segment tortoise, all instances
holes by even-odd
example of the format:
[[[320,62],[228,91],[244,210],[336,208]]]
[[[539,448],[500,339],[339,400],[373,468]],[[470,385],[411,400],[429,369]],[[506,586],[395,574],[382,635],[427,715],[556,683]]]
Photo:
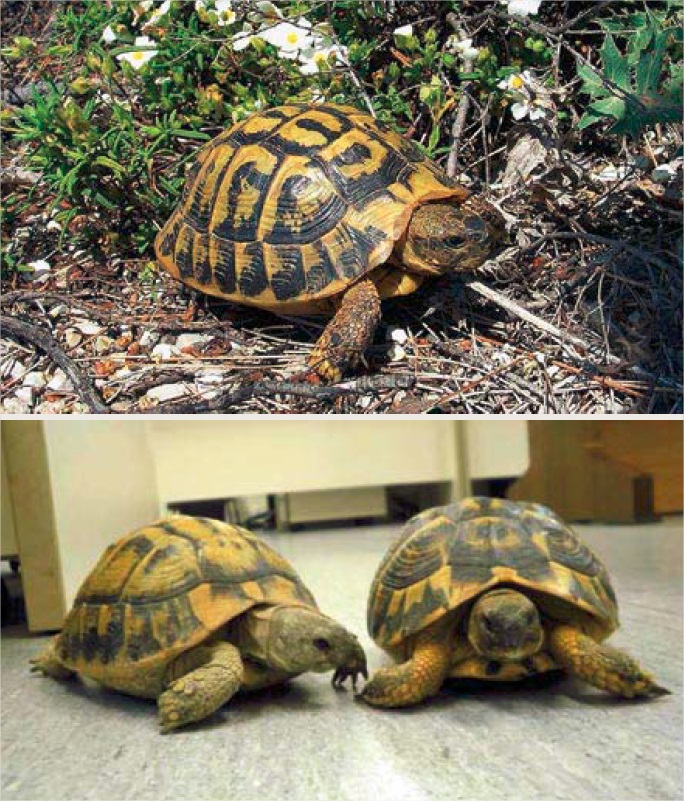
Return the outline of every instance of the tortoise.
[[[368,601],[368,629],[374,640],[402,664],[377,670],[360,694],[371,705],[385,707],[409,706],[436,694],[448,677],[514,682],[545,671],[564,670],[599,688],[626,698],[669,694],[628,655],[602,643],[618,626],[617,601],[605,567],[584,543],[552,510],[540,504],[474,497],[449,505],[430,509],[412,518],[382,561],[373,580]]]
[[[255,690],[282,683],[306,671],[323,672],[334,670],[333,685],[340,688],[350,676],[354,685],[359,673],[367,677],[365,655],[356,637],[338,623],[320,612],[312,595],[292,567],[283,557],[247,529],[206,518],[171,516],[137,530],[109,546],[82,585],[60,632],[33,662],[32,670],[63,680],[80,674],[123,693],[157,700],[162,733],[211,716],[238,691]]]
[[[371,341],[380,319],[380,299],[413,293],[428,275],[473,270],[487,259],[504,234],[503,217],[494,206],[472,195],[425,156],[420,148],[354,107],[334,104],[292,103],[252,114],[202,147],[187,179],[181,201],[155,240],[155,251],[160,264],[176,278],[197,290],[235,302],[293,315],[334,314],[308,358],[310,366],[325,380],[338,380],[347,369],[355,365]]]

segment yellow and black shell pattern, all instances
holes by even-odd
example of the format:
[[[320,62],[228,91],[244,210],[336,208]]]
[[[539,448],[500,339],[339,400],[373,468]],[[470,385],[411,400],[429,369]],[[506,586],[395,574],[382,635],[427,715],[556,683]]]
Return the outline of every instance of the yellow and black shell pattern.
[[[368,631],[377,643],[390,651],[427,626],[454,610],[466,611],[477,596],[497,585],[516,587],[533,599],[544,616],[578,625],[588,634],[599,640],[605,639],[618,625],[617,601],[605,567],[573,531],[552,510],[539,504],[474,497],[449,505],[428,510],[410,519],[379,566],[371,587],[368,604]]]
[[[252,114],[202,147],[188,177],[181,202],[155,240],[157,259],[172,275],[200,291],[250,305],[279,310],[303,308],[340,293],[351,283],[387,261],[397,240],[402,236],[414,209],[421,203],[450,197],[464,202],[469,193],[424,156],[418,147],[352,106],[295,103]]]
[[[140,671],[164,664],[180,653],[202,642],[226,623],[257,604],[294,604],[317,608],[314,598],[288,562],[254,534],[242,528],[206,518],[172,516],[142,528],[122,538],[107,549],[81,587],[57,641],[57,655],[66,666],[93,678],[107,680],[134,669]]]

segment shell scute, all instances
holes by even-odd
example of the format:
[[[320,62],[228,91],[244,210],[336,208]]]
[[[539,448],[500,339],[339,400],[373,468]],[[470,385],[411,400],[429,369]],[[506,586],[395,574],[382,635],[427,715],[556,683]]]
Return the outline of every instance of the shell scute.
[[[368,606],[368,630],[382,647],[395,647],[445,614],[466,606],[485,590],[500,584],[517,586],[531,594],[543,612],[560,620],[576,621],[597,638],[603,639],[618,626],[617,605],[607,572],[601,562],[568,526],[549,509],[539,505],[471,497],[459,503],[430,510],[410,520],[379,566],[371,588]]]
[[[201,149],[198,163],[191,169],[181,203],[157,237],[155,245],[160,263],[176,277],[199,290],[248,305],[301,312],[315,311],[358,279],[386,262],[404,231],[414,209],[422,202],[451,198],[461,203],[469,194],[422,155],[421,150],[354,107],[329,104],[309,105],[296,103],[251,115]],[[421,282],[406,281],[401,291],[410,292]],[[388,283],[383,294],[393,293]]]
[[[98,679],[115,679],[119,672],[144,663],[151,667],[204,640],[220,627],[257,603],[295,603],[317,608],[313,597],[289,563],[265,543],[244,529],[207,519],[178,516],[159,521],[127,536],[108,548],[85,581],[65,622],[58,643],[58,653],[66,665]]]

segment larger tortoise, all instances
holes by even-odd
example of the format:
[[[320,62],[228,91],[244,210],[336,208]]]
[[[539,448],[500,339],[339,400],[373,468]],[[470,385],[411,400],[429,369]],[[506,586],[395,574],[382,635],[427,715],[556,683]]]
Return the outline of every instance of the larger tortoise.
[[[309,357],[309,363],[324,379],[335,380],[358,360],[370,342],[380,318],[380,299],[412,293],[426,277],[450,271],[472,270],[483,263],[503,234],[503,218],[493,206],[477,199],[423,155],[419,148],[352,106],[293,103],[251,115],[202,147],[191,171],[180,203],[155,240],[157,259],[174,277],[203,292],[239,303],[291,314],[334,314]]]
[[[447,677],[515,681],[534,674],[561,668],[604,690],[627,698],[668,694],[629,656],[602,643],[618,626],[617,603],[605,567],[569,527],[549,509],[541,505],[482,498],[470,498],[451,505],[431,509],[411,519],[380,565],[371,587],[368,606],[368,629],[377,643],[402,662],[397,666],[378,670],[364,688],[361,696],[371,705],[391,707],[411,705],[437,693]]]
[[[335,670],[332,683],[338,686],[350,675],[354,684],[358,673],[367,676],[364,653],[356,637],[318,610],[315,599],[288,562],[248,530],[209,519],[175,516],[146,526],[109,546],[82,585],[61,630],[31,668],[58,679],[68,679],[78,673],[124,693],[158,700],[160,724],[163,733],[207,717],[224,704],[239,690],[254,690],[284,682],[303,672]]]

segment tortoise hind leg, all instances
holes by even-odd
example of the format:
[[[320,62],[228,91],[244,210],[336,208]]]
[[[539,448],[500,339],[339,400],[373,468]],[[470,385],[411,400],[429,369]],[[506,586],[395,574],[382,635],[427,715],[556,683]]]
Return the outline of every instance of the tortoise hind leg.
[[[308,359],[309,365],[324,379],[330,381],[339,381],[345,371],[356,364],[371,341],[381,316],[379,294],[373,281],[366,279],[355,284],[344,294],[339,309],[326,327]]]
[[[449,639],[443,626],[433,626],[420,635],[415,645],[412,657],[401,665],[378,669],[359,695],[368,703],[374,706],[389,707],[402,707],[412,705],[438,693],[449,672],[451,661],[451,652],[448,643]]]
[[[49,676],[58,680],[69,680],[75,678],[76,673],[63,665],[57,654],[55,649],[59,635],[53,638],[45,649],[40,655],[29,660],[31,665],[30,672],[40,672],[45,676]]]
[[[579,677],[598,688],[627,698],[642,697],[651,697],[670,694],[669,690],[658,685],[650,675],[641,668],[637,662],[628,655],[614,648],[597,642],[574,627],[567,625],[557,625],[550,634],[550,649],[559,664],[570,673]]]
[[[243,677],[243,665],[238,649],[227,642],[220,641],[215,643],[199,646],[180,655],[170,666],[166,678],[167,688],[158,698],[159,717],[162,734],[172,730],[203,719],[215,712],[231,698],[241,686]]]

